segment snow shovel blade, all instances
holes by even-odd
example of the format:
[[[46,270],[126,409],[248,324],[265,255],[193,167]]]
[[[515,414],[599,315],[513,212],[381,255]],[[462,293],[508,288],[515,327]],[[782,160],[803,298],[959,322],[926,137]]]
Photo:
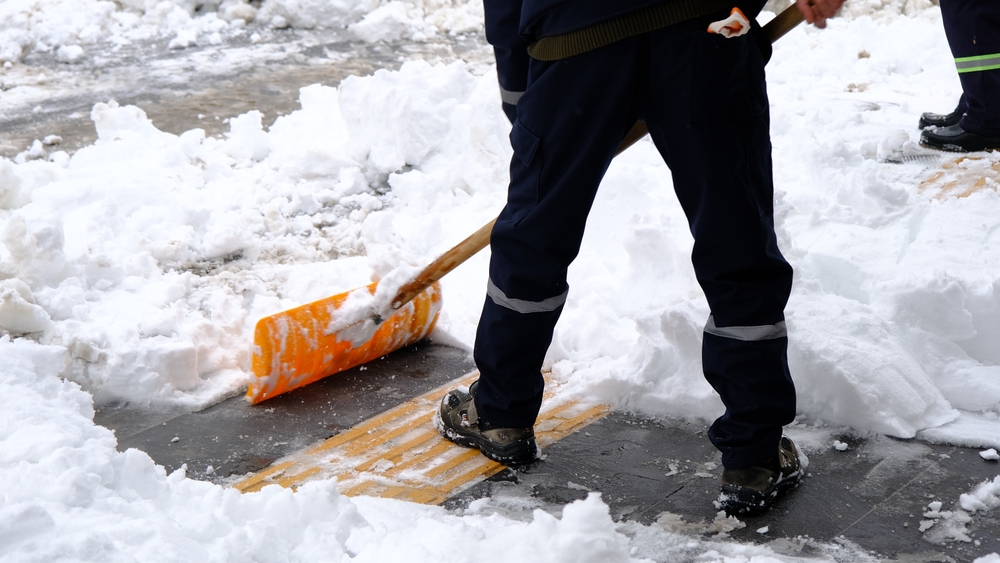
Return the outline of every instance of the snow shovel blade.
[[[488,245],[495,218],[438,258],[408,282],[396,289],[386,312],[374,303],[355,310],[344,304],[357,292],[368,292],[361,299],[375,296],[378,283],[336,295],[261,319],[256,326],[251,371],[254,377],[247,391],[247,400],[253,404],[306,385],[319,379],[362,364],[419,341],[433,330],[442,305],[441,289],[438,280]]]
[[[417,342],[426,337],[435,326],[442,304],[440,284],[433,283],[379,324],[371,337],[361,343],[342,338],[342,334],[334,330],[338,309],[354,292],[365,291],[374,296],[377,284],[370,285],[313,302],[263,318],[256,325],[251,369],[253,377],[246,394],[248,402],[254,404],[303,386],[325,377],[360,365]]]

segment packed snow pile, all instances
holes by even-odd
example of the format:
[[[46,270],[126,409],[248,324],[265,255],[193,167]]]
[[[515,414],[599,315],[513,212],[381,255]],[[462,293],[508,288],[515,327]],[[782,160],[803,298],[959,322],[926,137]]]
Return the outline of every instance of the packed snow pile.
[[[166,40],[170,49],[207,45],[217,45],[240,36],[251,36],[255,29],[293,28],[303,29],[326,28],[347,28],[358,38],[370,42],[400,40],[423,41],[438,35],[457,35],[481,29],[483,12],[479,1],[457,0],[264,0],[260,2],[243,0],[5,0],[0,5],[0,64],[18,62],[32,52],[51,53],[62,63],[76,63],[93,54],[148,40]]]

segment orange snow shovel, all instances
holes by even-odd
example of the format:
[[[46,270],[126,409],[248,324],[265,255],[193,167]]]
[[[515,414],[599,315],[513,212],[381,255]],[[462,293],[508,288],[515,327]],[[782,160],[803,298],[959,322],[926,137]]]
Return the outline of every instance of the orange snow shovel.
[[[255,404],[333,374],[358,366],[423,339],[433,329],[441,308],[441,292],[438,280],[488,245],[495,218],[429,265],[411,280],[394,291],[388,286],[379,288],[377,283],[333,296],[263,318],[256,324],[251,370],[254,377],[247,391],[247,400]],[[763,28],[772,43],[804,20],[793,4]],[[628,132],[619,145],[617,155],[649,133],[645,123],[640,121]],[[393,295],[387,300],[383,293]]]

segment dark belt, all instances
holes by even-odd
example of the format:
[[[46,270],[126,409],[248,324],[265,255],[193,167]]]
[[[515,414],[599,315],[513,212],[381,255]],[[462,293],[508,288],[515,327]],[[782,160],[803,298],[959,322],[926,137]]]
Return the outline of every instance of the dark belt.
[[[626,38],[658,30],[668,26],[732,7],[736,4],[735,0],[703,0],[699,1],[669,1],[578,30],[559,35],[544,37],[533,43],[527,49],[529,55],[537,60],[548,61],[558,60],[588,52]]]

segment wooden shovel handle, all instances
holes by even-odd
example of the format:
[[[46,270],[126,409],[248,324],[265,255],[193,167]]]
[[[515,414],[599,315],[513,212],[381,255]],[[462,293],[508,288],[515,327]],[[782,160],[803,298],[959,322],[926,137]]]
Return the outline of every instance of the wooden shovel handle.
[[[494,218],[467,238],[438,258],[424,269],[412,280],[400,288],[392,303],[392,309],[398,309],[407,303],[435,282],[484,248],[489,244],[490,234],[497,219]]]
[[[796,27],[804,21],[804,17],[794,3],[781,12],[773,19],[763,26],[763,30],[768,39],[772,44]]]
[[[484,248],[489,244],[491,233],[497,218],[495,218],[430,264],[412,280],[400,288],[391,305],[394,310],[403,306],[427,288]],[[793,3],[762,28],[772,43],[800,24],[805,19]],[[644,137],[649,131],[644,121],[638,121],[621,141],[616,151],[616,156]]]
[[[400,308],[419,294],[425,289],[484,248],[489,244],[491,232],[496,221],[494,218],[467,238],[432,262],[412,280],[400,288],[391,305],[394,310]],[[638,121],[625,136],[616,150],[616,156],[628,148],[647,134],[648,130],[644,122]]]

